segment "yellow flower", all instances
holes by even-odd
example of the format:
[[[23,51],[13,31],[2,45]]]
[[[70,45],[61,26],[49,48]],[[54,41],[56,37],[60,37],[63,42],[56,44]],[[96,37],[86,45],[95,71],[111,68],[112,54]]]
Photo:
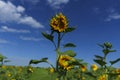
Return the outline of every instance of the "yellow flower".
[[[72,65],[70,65],[66,67],[66,70],[70,70],[75,66]]]
[[[33,68],[31,66],[30,68],[29,66],[28,71],[32,73],[33,72]]]
[[[8,67],[4,65],[3,66],[2,64],[2,68],[5,69]]]
[[[120,80],[120,75],[118,75],[116,79],[116,80]]]
[[[54,79],[57,80],[59,80],[59,78]]]
[[[61,55],[58,61],[59,65],[63,68],[67,70],[71,70],[69,69],[73,68],[73,65],[71,65],[70,66],[69,61],[74,61],[74,58],[71,57],[67,55]]]
[[[85,72],[86,70],[87,69],[85,65],[81,65],[83,66],[80,66],[82,72]]]
[[[8,73],[7,76],[10,77],[13,75],[10,73]]]
[[[77,77],[80,78],[81,77],[79,73]]]
[[[105,75],[101,75],[98,79],[99,80],[107,80],[108,75],[104,74]]]
[[[95,64],[94,63],[91,67],[93,71],[96,71],[98,68],[99,67]]]
[[[120,73],[120,68],[116,69],[116,72],[119,73]]]
[[[65,16],[61,13],[60,13],[56,15],[51,19],[50,24],[51,28],[56,31],[61,32],[65,31],[68,27],[68,22]]]
[[[54,68],[50,68],[50,72],[52,73],[56,70]]]
[[[82,80],[85,80],[85,77],[82,77]]]
[[[118,68],[117,70],[116,68],[116,73],[118,73],[117,80],[120,80],[120,68]]]
[[[21,73],[22,72],[22,68],[19,68],[18,72]]]

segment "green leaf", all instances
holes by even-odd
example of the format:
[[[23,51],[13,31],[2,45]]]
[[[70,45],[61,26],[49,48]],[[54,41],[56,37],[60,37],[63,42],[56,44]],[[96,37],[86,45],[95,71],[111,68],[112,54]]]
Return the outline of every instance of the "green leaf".
[[[51,35],[44,32],[41,34],[47,39],[53,42],[53,40],[54,36]]]
[[[76,55],[76,53],[75,52],[71,50],[68,50],[66,51],[61,54],[66,55],[73,57],[77,56]]]
[[[70,62],[72,63],[69,62],[70,65],[80,65],[78,66],[82,65],[80,66],[84,65],[80,62],[76,60],[74,61]]]
[[[104,49],[103,52],[106,56],[109,52],[109,50],[108,49]]]
[[[81,63],[82,61],[83,63],[83,59],[76,59],[76,61]]]
[[[4,61],[3,60],[3,58],[0,58],[0,62]]]
[[[105,61],[97,59],[94,59],[95,62],[102,66],[103,66],[108,63],[105,62]]]
[[[100,45],[100,47],[104,48],[104,45],[98,44],[99,47]]]
[[[29,64],[38,64],[39,62],[39,60],[30,60]]]
[[[108,73],[108,75],[112,76],[110,77],[115,77],[116,75],[116,78],[119,74],[120,76],[120,73]]]
[[[76,59],[72,64],[72,65],[81,66],[87,66],[87,63],[83,62],[83,60],[81,59]]]
[[[65,30],[65,33],[74,31],[76,28],[72,27],[68,28]]]
[[[114,50],[104,49],[103,52],[105,55],[109,54],[111,52],[116,52],[116,50]]]
[[[48,58],[43,58],[39,60],[30,60],[29,65],[32,64],[37,64],[43,62],[47,62]]]
[[[39,61],[45,62],[49,59],[47,58],[43,58]]]
[[[7,57],[6,57],[1,54],[0,55],[0,62],[1,62],[5,59],[7,59]]]
[[[72,43],[68,43],[64,45],[63,44],[64,48],[69,47],[75,47],[77,46]]]
[[[112,65],[120,61],[120,58],[117,59],[113,61],[110,61],[111,65]]]
[[[116,50],[109,50],[109,52],[116,52]]]
[[[98,77],[90,72],[86,72],[85,74],[94,78]]]
[[[95,55],[96,58],[102,60],[104,58],[100,56],[98,56],[100,55]]]

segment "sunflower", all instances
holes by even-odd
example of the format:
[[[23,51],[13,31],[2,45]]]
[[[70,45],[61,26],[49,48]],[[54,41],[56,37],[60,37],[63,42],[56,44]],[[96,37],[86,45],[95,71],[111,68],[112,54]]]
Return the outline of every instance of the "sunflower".
[[[50,20],[50,25],[53,31],[54,30],[60,32],[64,32],[68,27],[68,22],[66,17],[61,13],[60,13],[56,15]]]
[[[106,74],[102,75],[97,79],[100,80],[107,80],[108,75]]]
[[[119,73],[120,73],[120,68],[116,69],[116,72]]]
[[[12,75],[10,72],[6,75],[9,77],[13,76]]]
[[[116,68],[116,73],[118,73],[117,80],[120,80],[120,68],[118,68],[117,70]]]
[[[50,68],[50,73],[52,73],[56,70],[54,68]]]
[[[73,66],[73,65],[68,63],[70,62],[68,61],[74,61],[74,58],[71,57],[67,55],[61,55],[58,61],[60,67],[64,68],[63,69],[69,70],[74,67]]]
[[[94,63],[91,67],[93,71],[96,71],[98,68],[99,67],[95,64]]]
[[[81,65],[80,67],[82,72],[85,72],[87,69],[85,65]]]

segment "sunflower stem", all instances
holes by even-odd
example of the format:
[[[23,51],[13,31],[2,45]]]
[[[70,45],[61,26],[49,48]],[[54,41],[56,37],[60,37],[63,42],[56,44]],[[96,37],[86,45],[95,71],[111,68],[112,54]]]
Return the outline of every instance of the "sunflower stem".
[[[59,54],[60,48],[61,36],[59,32],[58,33],[58,40],[56,52],[56,57],[57,55],[56,62],[56,70],[58,73],[58,66]]]

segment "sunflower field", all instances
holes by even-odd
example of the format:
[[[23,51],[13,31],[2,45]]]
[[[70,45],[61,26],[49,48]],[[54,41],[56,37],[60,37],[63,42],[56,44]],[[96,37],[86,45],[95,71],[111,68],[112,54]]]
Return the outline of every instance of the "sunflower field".
[[[93,61],[96,63],[91,65],[90,65],[82,59],[75,58],[76,54],[73,50],[69,50],[69,48],[73,48],[77,46],[75,44],[70,42],[63,45],[66,51],[62,51],[61,48],[61,41],[66,34],[68,34],[76,29],[75,27],[69,27],[69,23],[67,18],[66,17],[66,16],[61,13],[59,13],[57,14],[51,18],[50,23],[50,33],[42,32],[43,37],[52,43],[55,48],[56,56],[56,62],[54,67],[48,60],[48,58],[44,58],[37,60],[30,60],[28,64],[28,66],[9,66],[4,64],[5,62],[9,62],[6,57],[1,54],[0,57],[0,80],[120,80],[120,68],[116,68],[112,66],[120,61],[120,58],[107,62],[108,55],[111,55],[109,54],[117,51],[115,49],[114,51],[112,44],[109,42],[105,42],[102,44],[98,44],[102,50],[103,56],[97,55],[95,55]],[[46,63],[51,66],[47,68],[37,67],[33,67],[32,64],[38,64],[40,63]],[[109,64],[111,65],[108,65]],[[88,67],[89,66],[91,67]]]

